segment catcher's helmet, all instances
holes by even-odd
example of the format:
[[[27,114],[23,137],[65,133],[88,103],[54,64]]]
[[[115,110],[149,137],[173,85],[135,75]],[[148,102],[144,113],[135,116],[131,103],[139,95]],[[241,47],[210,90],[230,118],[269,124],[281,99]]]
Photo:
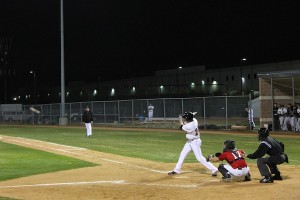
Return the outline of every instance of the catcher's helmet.
[[[269,135],[269,130],[266,128],[260,128],[258,131],[258,139],[259,141],[268,137]]]
[[[193,113],[189,112],[186,112],[181,116],[188,121],[193,121]]]
[[[228,150],[234,150],[235,148],[235,141],[233,140],[226,140],[224,141],[223,152],[226,152]]]

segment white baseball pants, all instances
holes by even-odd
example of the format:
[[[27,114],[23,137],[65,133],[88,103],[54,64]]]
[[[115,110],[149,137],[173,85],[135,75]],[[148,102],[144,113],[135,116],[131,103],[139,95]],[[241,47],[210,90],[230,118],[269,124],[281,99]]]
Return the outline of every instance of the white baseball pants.
[[[173,171],[179,174],[180,174],[182,165],[186,157],[190,151],[193,151],[195,156],[198,161],[208,169],[210,170],[212,174],[218,171],[218,170],[212,163],[208,162],[207,162],[205,157],[203,157],[202,152],[200,147],[201,145],[201,140],[199,139],[196,139],[192,140],[188,140],[181,151],[179,159]]]
[[[245,167],[241,169],[233,169],[232,166],[228,165],[230,164],[225,164],[224,167],[231,175],[238,177],[244,176],[248,174],[249,172],[249,167]]]
[[[92,136],[92,128],[91,123],[85,123],[86,129],[86,135],[87,137]]]

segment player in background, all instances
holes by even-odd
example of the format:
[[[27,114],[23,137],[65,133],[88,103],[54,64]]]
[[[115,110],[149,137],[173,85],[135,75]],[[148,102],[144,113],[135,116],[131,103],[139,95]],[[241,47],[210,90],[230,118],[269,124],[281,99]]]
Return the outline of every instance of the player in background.
[[[280,125],[280,129],[283,131],[287,130],[287,127],[284,126],[284,122],[286,113],[287,111],[285,107],[283,106],[285,105],[280,104],[278,109],[278,113]]]
[[[288,131],[289,129],[288,125],[291,125],[291,121],[292,111],[293,107],[292,109],[292,105],[293,104],[289,103],[285,111],[284,110],[285,116],[283,124],[284,122],[284,130],[282,131]]]
[[[298,118],[299,117],[297,111],[298,107],[296,103],[295,105],[292,105],[292,109],[290,121],[290,124],[293,132],[296,132],[298,128],[297,126]]]
[[[151,121],[153,117],[154,107],[151,103],[150,103],[148,107],[148,121]]]
[[[86,106],[85,110],[82,117],[82,120],[85,125],[86,129],[86,137],[91,137],[92,135],[92,128],[91,124],[93,123],[93,114],[90,110],[88,106]]]
[[[217,153],[215,154],[216,158],[212,156],[208,157],[208,160],[214,162],[226,160],[228,164],[220,164],[218,168],[219,172],[223,175],[222,180],[226,181],[231,180],[232,180],[236,177],[240,177],[244,178],[244,181],[251,181],[251,176],[249,172],[250,170],[244,158],[246,153],[242,150],[237,149],[235,146],[235,141],[231,140],[225,140],[224,142],[223,149],[223,153]]]
[[[245,110],[248,114],[248,120],[249,130],[253,130],[255,127],[254,118],[253,109],[251,108],[245,108]]]
[[[296,128],[296,132],[300,132],[300,106],[298,103],[297,106],[297,119]]]
[[[200,138],[200,133],[198,127],[198,122],[196,118],[195,120],[193,113],[189,112],[185,112],[182,116],[179,117],[180,129],[186,132],[186,137],[187,141],[184,146],[180,154],[180,156],[176,165],[173,171],[169,172],[168,175],[176,175],[181,173],[181,168],[186,157],[189,153],[191,151],[193,151],[195,156],[198,161],[208,169],[211,171],[212,176],[217,176],[218,169],[210,162],[207,162],[206,158],[202,156],[202,152],[200,147],[202,142]]]

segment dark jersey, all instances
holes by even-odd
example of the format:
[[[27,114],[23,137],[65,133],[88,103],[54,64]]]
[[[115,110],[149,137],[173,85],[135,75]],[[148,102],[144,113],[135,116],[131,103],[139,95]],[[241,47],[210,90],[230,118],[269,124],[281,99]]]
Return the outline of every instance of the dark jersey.
[[[91,111],[85,111],[83,114],[82,121],[85,123],[91,123],[93,120],[93,115]]]
[[[273,110],[273,116],[276,118],[280,117],[278,115],[278,107],[277,106],[275,107],[274,105]]]
[[[277,155],[282,153],[279,149],[275,147],[273,142],[269,141],[274,139],[271,138],[269,137],[265,140],[260,142],[260,144],[258,148],[254,153],[250,154],[247,155],[248,158],[254,159],[261,158],[266,154],[269,154],[267,155],[272,156]]]

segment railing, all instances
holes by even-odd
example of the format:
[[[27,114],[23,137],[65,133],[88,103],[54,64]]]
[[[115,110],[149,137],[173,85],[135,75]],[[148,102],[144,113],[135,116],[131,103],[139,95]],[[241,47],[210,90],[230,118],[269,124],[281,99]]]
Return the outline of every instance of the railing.
[[[66,116],[69,125],[80,125],[82,120],[82,115],[84,108],[88,105],[93,113],[95,125],[102,124],[112,124],[134,126],[145,126],[148,118],[148,113],[147,109],[150,102],[154,107],[154,112],[153,117],[156,118],[165,119],[160,121],[166,124],[170,124],[170,118],[173,123],[177,123],[175,119],[181,114],[187,111],[198,112],[195,116],[198,119],[199,125],[205,128],[214,127],[220,127],[223,129],[229,129],[233,125],[248,125],[248,116],[244,109],[248,106],[249,96],[220,96],[218,97],[205,97],[183,98],[140,99],[130,100],[106,101],[85,102],[65,103],[65,109]],[[42,105],[24,105],[22,114],[14,115],[9,117],[6,113],[2,113],[0,117],[0,123],[17,124],[34,124],[57,125],[59,124],[60,112],[60,104],[44,104]],[[33,107],[41,112],[38,114],[33,112],[28,108]],[[256,121],[257,125],[260,122]]]

